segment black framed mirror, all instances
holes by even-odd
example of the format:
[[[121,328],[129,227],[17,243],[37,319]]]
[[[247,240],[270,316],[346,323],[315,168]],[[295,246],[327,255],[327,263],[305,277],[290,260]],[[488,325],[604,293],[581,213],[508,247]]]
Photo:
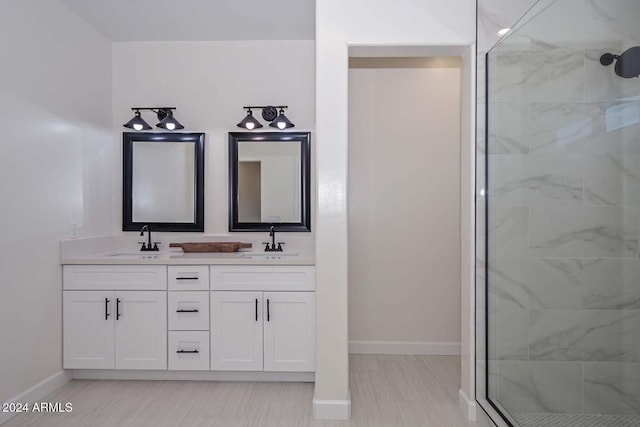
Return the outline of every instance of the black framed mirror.
[[[229,231],[268,231],[273,224],[278,231],[301,232],[311,232],[310,195],[310,132],[229,132]]]
[[[123,231],[139,231],[145,224],[155,231],[183,231],[204,232],[204,133],[180,133],[174,132],[150,133],[123,132]]]

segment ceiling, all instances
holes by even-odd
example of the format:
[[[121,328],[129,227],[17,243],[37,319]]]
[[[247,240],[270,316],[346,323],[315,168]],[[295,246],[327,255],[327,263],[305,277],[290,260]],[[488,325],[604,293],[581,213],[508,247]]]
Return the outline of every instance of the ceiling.
[[[118,0],[61,0],[71,9],[112,41],[206,41],[229,40],[315,40],[315,0]]]

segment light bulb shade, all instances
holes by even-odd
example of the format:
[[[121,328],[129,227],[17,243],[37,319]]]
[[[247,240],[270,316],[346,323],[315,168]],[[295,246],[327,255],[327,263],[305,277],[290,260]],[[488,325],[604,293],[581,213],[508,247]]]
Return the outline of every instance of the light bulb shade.
[[[156,126],[159,128],[170,130],[170,131],[180,129],[184,129],[184,126],[174,118],[171,110],[161,110],[158,112],[158,116],[160,119],[162,111],[162,115],[165,115]]]
[[[291,128],[295,126],[285,115],[283,109],[281,109],[279,115],[271,122],[269,126],[272,127],[279,129]]]
[[[261,123],[254,118],[251,111],[250,108],[247,112],[247,116],[244,117],[237,125],[238,127],[243,128],[250,130],[254,129],[261,128],[263,127]]]
[[[142,119],[139,111],[136,111],[134,117],[126,123],[123,126],[127,128],[133,129],[137,131],[144,130],[148,130],[153,128],[147,123],[147,122]]]

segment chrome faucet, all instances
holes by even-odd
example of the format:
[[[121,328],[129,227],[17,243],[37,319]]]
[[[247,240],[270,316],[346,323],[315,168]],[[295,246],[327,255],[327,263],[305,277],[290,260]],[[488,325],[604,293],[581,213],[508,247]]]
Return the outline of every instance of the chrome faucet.
[[[138,242],[142,244],[140,251],[159,251],[158,244],[158,242],[154,242],[152,246],[151,231],[148,225],[144,225],[141,230],[140,232],[140,236],[144,236],[144,232],[147,231],[148,235],[148,243],[142,242]]]
[[[266,245],[264,250],[268,252],[276,251],[281,252],[283,251],[282,245],[286,243],[284,242],[278,242],[277,246],[276,247],[275,236],[276,231],[274,226],[272,225],[270,228],[269,236],[271,237],[271,243],[267,242],[261,242]]]

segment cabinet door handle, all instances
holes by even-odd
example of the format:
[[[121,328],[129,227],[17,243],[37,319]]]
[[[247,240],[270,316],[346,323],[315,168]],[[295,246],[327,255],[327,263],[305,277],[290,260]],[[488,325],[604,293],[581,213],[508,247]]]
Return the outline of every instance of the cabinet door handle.
[[[270,319],[270,302],[268,298],[267,300],[267,320],[269,323]]]
[[[110,313],[108,311],[108,305],[110,301],[108,298],[105,298],[105,320],[108,320],[108,318],[110,315]]]
[[[116,304],[116,320],[119,320],[119,318],[121,315],[119,309],[120,304],[121,300],[118,298],[117,297]]]
[[[198,277],[177,277],[176,280],[197,280],[200,278]]]
[[[255,302],[255,320],[257,323],[258,319],[258,300],[256,297]]]
[[[196,350],[181,350],[183,349],[179,350],[175,353],[199,353],[199,350],[195,349]]]
[[[200,311],[197,309],[186,310],[184,309],[179,309],[175,311],[178,313],[197,313]]]

